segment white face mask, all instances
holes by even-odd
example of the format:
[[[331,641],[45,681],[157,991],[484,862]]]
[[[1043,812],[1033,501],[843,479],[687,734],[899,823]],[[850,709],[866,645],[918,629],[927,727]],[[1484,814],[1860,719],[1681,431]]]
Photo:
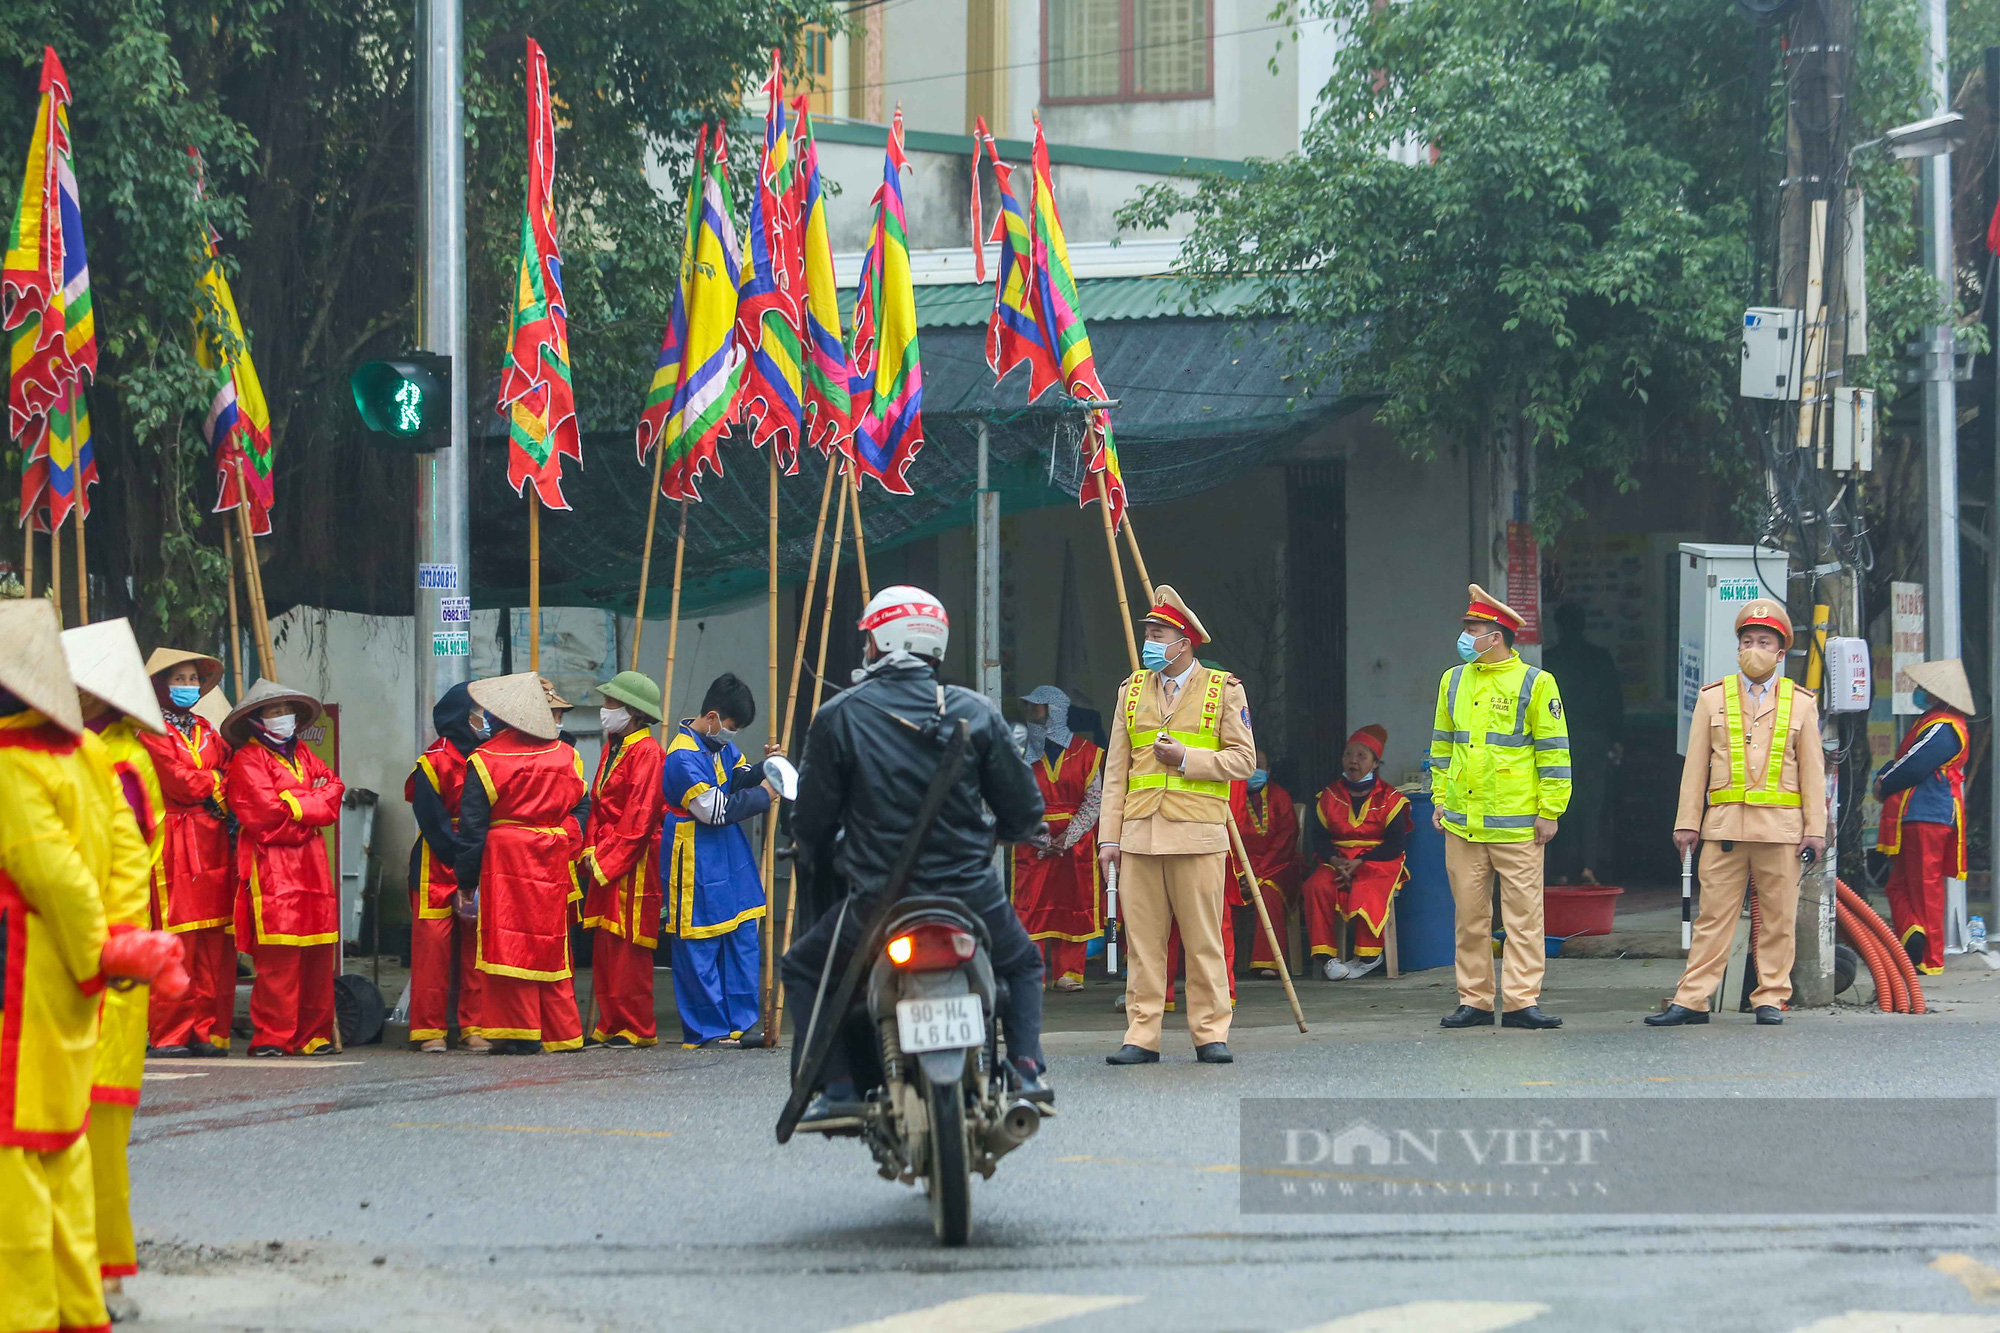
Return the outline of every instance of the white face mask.
[[[621,734],[630,727],[632,719],[630,712],[622,707],[606,707],[599,710],[600,727],[607,734]]]
[[[291,739],[295,733],[298,719],[296,714],[288,712],[278,717],[260,719],[258,724],[261,730],[271,739],[282,742]]]

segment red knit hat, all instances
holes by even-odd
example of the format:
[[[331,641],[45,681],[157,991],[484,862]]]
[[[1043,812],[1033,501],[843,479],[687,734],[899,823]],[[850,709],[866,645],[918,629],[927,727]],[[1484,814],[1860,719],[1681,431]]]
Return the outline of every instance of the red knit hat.
[[[1360,745],[1370,750],[1379,761],[1383,756],[1388,734],[1385,728],[1378,724],[1369,724],[1358,729],[1348,738],[1346,744],[1351,745]]]

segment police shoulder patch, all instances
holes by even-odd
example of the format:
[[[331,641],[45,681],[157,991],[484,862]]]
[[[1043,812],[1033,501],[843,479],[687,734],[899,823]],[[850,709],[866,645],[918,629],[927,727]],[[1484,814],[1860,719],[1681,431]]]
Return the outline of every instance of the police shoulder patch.
[[[1249,708],[1245,705],[1240,711],[1242,721],[1246,727],[1251,724],[1251,716]]]
[[[1563,708],[1560,696],[1549,699],[1548,708],[1550,714],[1553,718],[1560,719],[1563,715]]]

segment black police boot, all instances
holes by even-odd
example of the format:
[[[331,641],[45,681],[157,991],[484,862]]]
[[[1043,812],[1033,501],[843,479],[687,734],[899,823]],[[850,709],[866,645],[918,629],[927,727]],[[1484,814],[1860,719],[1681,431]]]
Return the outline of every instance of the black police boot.
[[[1480,1009],[1469,1005],[1461,1004],[1450,1014],[1440,1020],[1440,1027],[1452,1029],[1492,1025],[1495,1019],[1492,1010]]]
[[[1202,1063],[1223,1064],[1233,1063],[1233,1057],[1225,1042],[1220,1041],[1195,1046],[1195,1053],[1197,1060]]]
[[[1127,1043],[1123,1045],[1116,1051],[1106,1057],[1106,1064],[1118,1066],[1158,1063],[1160,1057],[1158,1052]]]
[[[1767,1005],[1755,1007],[1755,1021],[1757,1025],[1775,1026],[1784,1023],[1783,1014],[1780,1008],[1776,1006]]]
[[[1501,1022],[1503,1027],[1542,1030],[1552,1030],[1560,1027],[1563,1020],[1559,1017],[1545,1013],[1536,1005],[1530,1005],[1520,1009],[1504,1012]]]
[[[1662,1027],[1689,1025],[1706,1025],[1710,1020],[1710,1013],[1704,1009],[1694,1009],[1671,1002],[1664,1011],[1645,1016],[1643,1021],[1647,1026]]]

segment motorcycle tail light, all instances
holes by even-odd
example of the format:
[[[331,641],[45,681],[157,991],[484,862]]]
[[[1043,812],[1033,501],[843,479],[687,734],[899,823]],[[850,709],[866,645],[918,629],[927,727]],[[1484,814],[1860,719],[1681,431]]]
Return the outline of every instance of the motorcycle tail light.
[[[924,970],[952,969],[973,956],[978,945],[973,934],[941,924],[923,924],[890,940],[886,947],[887,956],[896,967]]]

